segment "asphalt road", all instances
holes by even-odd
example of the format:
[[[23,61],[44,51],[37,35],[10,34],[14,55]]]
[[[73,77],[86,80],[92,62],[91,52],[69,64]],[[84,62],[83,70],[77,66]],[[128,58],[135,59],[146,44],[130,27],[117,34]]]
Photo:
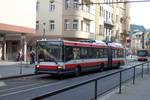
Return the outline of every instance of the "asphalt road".
[[[112,70],[101,72],[87,74],[83,74],[82,76],[76,78],[72,77],[64,78],[51,78],[47,76],[43,77],[32,78],[26,79],[21,79],[9,80],[3,81],[6,85],[2,87],[0,87],[0,100],[6,100],[10,99],[19,100],[26,100],[36,96],[39,95],[51,92],[61,88],[75,84],[81,82],[85,81],[85,80],[100,76],[120,70],[121,69],[116,69]],[[59,94],[48,98],[45,99],[47,100],[78,100],[88,100],[94,97],[94,91],[95,83],[93,82],[90,83],[85,85]],[[98,93],[100,94],[111,88],[112,88],[119,84],[119,74],[116,74],[109,77],[99,80],[98,81]],[[131,69],[131,70],[123,72],[122,75],[123,75],[122,78],[123,81],[127,80],[132,77],[133,77],[133,69]],[[134,62],[132,63],[130,63],[123,67],[124,68],[130,67],[131,65],[138,64]],[[141,71],[141,68],[139,67],[137,69],[136,67],[136,72],[137,76]]]

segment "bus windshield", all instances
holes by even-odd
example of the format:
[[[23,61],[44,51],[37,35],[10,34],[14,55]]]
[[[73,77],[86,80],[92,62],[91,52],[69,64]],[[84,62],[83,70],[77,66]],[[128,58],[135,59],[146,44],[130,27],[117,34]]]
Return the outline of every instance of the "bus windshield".
[[[54,41],[38,41],[37,44],[37,61],[40,62],[55,62],[62,61],[62,56],[61,58],[62,51],[62,47],[61,43],[63,42],[57,41],[58,42]]]
[[[146,50],[138,50],[137,52],[137,56],[143,57],[148,56],[148,51]]]

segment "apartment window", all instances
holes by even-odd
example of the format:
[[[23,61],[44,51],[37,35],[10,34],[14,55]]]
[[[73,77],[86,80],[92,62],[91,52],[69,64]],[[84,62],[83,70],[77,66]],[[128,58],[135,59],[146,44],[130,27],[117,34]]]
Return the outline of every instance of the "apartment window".
[[[100,16],[103,16],[103,8],[104,7],[100,6]]]
[[[105,10],[104,8],[103,12],[104,20],[105,18]]]
[[[50,31],[53,31],[55,28],[55,21],[54,20],[50,20],[49,23],[49,27]]]
[[[78,20],[73,20],[73,30],[77,30],[78,28]]]
[[[78,9],[78,0],[74,0],[74,9]]]
[[[117,16],[116,14],[116,22],[118,22],[119,18],[118,14]]]
[[[88,23],[86,23],[86,32],[90,32],[90,24]]]
[[[83,31],[83,19],[81,22],[81,31]]]
[[[108,20],[108,11],[106,11],[106,18],[105,16],[107,22]]]
[[[86,5],[86,12],[90,13],[90,5]]]
[[[49,9],[50,11],[54,11],[55,9],[55,3],[51,1],[49,3]]]
[[[39,21],[36,21],[36,30],[39,30]]]
[[[36,2],[36,11],[40,10],[39,9],[39,2]]]
[[[111,17],[111,13],[109,11],[109,20]]]
[[[67,30],[69,29],[69,20],[67,19],[65,19],[64,24],[64,29]]]
[[[103,25],[99,25],[99,33],[100,35],[104,34],[104,26]]]
[[[70,8],[70,0],[66,0],[65,5],[66,9]]]

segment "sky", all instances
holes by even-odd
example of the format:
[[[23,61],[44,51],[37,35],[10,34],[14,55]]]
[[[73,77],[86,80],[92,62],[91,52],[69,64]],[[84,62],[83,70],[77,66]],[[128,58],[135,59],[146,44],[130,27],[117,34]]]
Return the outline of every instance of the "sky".
[[[0,23],[3,23],[15,25],[28,27],[33,28],[35,28],[36,14],[35,7],[36,9],[36,0],[0,0],[1,4],[0,2]],[[131,20],[131,24],[135,24],[142,25],[146,28],[150,28],[150,2],[145,2],[147,3],[131,3],[130,14]]]
[[[26,27],[33,28],[35,28],[36,16],[36,0],[0,0],[0,23],[2,23],[14,25]]]
[[[144,2],[146,3],[141,2],[143,3],[131,3],[130,14],[131,20],[131,24],[143,25],[146,29],[150,28],[150,2]]]

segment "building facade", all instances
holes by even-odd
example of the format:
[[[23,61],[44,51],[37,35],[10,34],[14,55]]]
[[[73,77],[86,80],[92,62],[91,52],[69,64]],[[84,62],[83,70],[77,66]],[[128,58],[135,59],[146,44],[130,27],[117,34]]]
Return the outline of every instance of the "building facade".
[[[36,23],[37,37],[40,38],[59,39],[57,38],[73,40],[86,39],[95,39],[95,5],[77,5],[80,3],[86,3],[90,2],[91,3],[95,1],[96,0],[37,0],[37,8],[36,6],[37,12],[37,19]]]
[[[96,0],[98,1],[96,2],[100,4],[96,6],[96,29],[96,39],[101,40],[101,39],[103,40],[117,42],[121,43],[125,45],[126,43],[126,39],[128,35],[129,27],[129,23],[130,19],[129,14],[129,7],[130,7],[129,3],[125,3],[123,2],[128,0],[120,0],[122,1],[114,0]],[[119,2],[121,3],[118,3]]]
[[[108,41],[112,41],[121,43],[125,45],[126,43],[127,34],[129,30],[129,23],[130,19],[129,14],[129,3],[125,3],[126,0],[120,0],[122,1],[114,0],[37,0],[37,7],[36,5],[37,13],[37,19],[36,23],[37,37],[40,38],[59,39],[57,38],[73,40],[88,39],[104,40]],[[117,2],[123,2],[121,3],[115,3]]]

